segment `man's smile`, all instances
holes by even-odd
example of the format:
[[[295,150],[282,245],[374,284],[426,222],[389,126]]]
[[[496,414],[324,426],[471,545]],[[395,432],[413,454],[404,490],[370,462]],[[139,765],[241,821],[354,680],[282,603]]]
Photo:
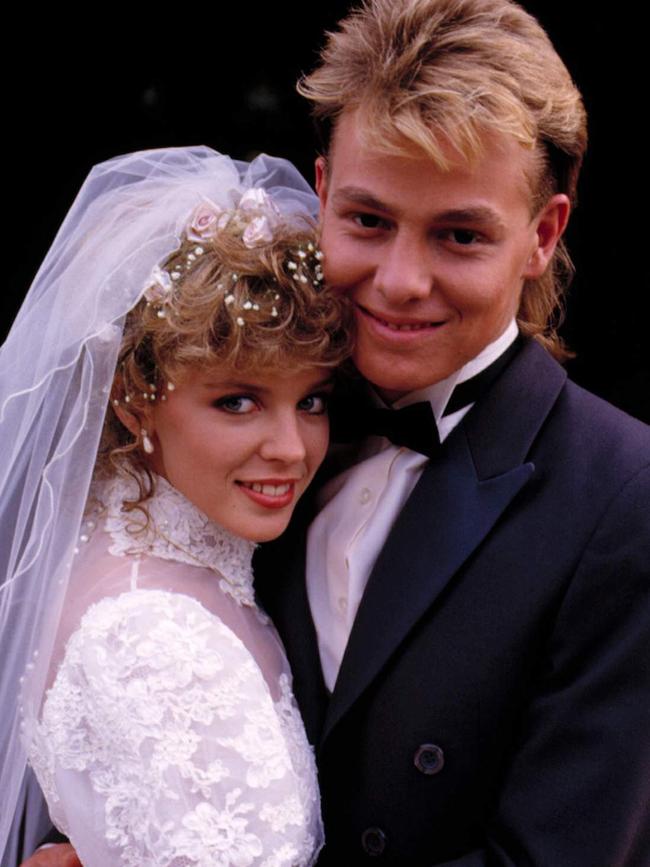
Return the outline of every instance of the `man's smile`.
[[[361,314],[363,318],[372,322],[377,323],[387,329],[394,332],[406,332],[427,331],[438,328],[445,324],[444,320],[436,321],[431,321],[412,319],[405,317],[398,318],[389,314],[379,313],[370,310],[357,302],[355,302],[355,307]]]

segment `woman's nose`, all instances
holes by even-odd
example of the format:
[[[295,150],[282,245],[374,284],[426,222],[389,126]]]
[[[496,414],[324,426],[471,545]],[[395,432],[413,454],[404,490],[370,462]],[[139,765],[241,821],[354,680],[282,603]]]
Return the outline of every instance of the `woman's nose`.
[[[260,450],[261,456],[266,460],[273,460],[288,464],[302,463],[306,456],[306,449],[299,419],[297,413],[292,411],[279,414],[272,422]]]

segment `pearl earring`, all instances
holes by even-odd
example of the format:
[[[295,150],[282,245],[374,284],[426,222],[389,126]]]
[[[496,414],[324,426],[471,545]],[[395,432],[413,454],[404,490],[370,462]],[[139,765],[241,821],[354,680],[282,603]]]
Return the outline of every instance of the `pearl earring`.
[[[143,448],[145,453],[151,455],[154,451],[154,446],[151,440],[148,435],[147,431],[143,427],[141,430],[142,442]]]

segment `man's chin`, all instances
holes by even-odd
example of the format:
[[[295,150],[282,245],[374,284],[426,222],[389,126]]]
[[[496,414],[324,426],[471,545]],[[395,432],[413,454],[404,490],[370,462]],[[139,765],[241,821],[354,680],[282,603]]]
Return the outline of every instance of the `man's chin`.
[[[392,401],[404,395],[436,384],[451,374],[463,364],[463,360],[454,352],[440,351],[446,347],[429,345],[430,341],[426,341],[427,346],[419,346],[416,352],[412,346],[408,352],[404,347],[396,347],[392,351],[383,346],[378,346],[365,335],[359,332],[356,350],[352,357],[356,367],[363,377],[374,386],[381,395]]]
[[[362,360],[355,359],[355,363],[359,372],[374,388],[386,402],[393,403],[405,395],[430,386],[444,378],[449,374],[440,375],[434,370],[422,370],[418,365],[412,370],[408,365],[400,366],[394,364],[366,363]]]

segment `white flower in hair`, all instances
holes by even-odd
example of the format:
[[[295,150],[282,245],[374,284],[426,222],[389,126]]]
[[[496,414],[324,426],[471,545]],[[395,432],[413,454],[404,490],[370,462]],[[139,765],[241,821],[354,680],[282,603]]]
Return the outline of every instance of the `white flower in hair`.
[[[274,231],[281,217],[281,213],[263,188],[250,188],[243,193],[239,202],[238,210],[246,215],[250,214],[251,218],[242,235],[242,240],[245,246],[249,248],[270,243],[273,239]]]
[[[172,291],[172,281],[168,272],[156,264],[152,271],[143,294],[147,301],[154,303],[160,303],[167,300]]]
[[[195,210],[189,222],[187,233],[188,240],[199,242],[209,238],[214,237],[218,229],[222,227],[220,219],[223,215],[222,209],[210,200],[204,200]]]
[[[270,243],[273,239],[273,231],[269,220],[267,216],[259,216],[253,218],[248,224],[242,235],[242,241],[247,248],[253,248],[257,246]]]
[[[256,187],[250,188],[243,193],[238,206],[239,210],[246,212],[254,212],[259,211],[264,212],[268,212],[279,217],[279,212],[273,202],[264,189]]]

